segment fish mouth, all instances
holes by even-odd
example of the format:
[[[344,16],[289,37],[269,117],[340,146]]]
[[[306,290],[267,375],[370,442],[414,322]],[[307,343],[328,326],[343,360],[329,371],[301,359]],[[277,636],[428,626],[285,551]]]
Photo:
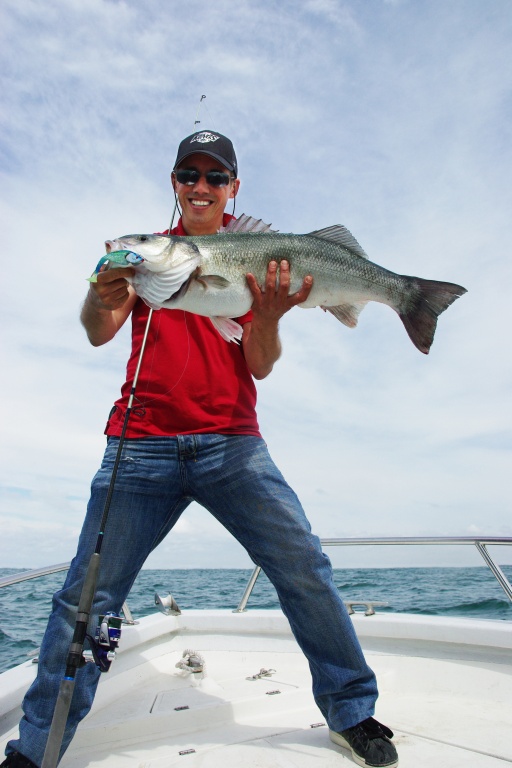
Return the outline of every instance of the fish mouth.
[[[117,250],[116,242],[114,241],[107,240],[106,242],[105,240],[105,248],[107,253],[111,253],[113,250]]]

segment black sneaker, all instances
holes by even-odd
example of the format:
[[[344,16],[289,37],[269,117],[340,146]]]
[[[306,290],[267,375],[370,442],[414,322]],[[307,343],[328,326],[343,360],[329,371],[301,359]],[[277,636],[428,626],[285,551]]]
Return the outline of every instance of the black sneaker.
[[[398,757],[396,749],[391,740],[393,733],[389,728],[379,723],[373,718],[368,718],[357,725],[341,732],[329,731],[330,739],[335,743],[351,750],[353,759],[358,765],[375,768],[393,768],[398,765]]]
[[[8,754],[5,760],[0,764],[0,768],[37,768],[37,766],[30,760],[24,756],[20,753],[16,752],[13,752]]]

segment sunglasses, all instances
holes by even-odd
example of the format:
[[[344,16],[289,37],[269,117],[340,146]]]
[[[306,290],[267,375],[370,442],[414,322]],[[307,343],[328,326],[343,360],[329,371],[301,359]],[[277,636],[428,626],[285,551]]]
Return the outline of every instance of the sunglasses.
[[[234,177],[233,177],[228,173],[220,171],[208,171],[204,176],[208,185],[215,187],[220,187],[227,186]],[[176,170],[175,173],[176,180],[181,184],[191,186],[196,184],[203,174],[196,170],[190,169],[184,169],[180,170]]]

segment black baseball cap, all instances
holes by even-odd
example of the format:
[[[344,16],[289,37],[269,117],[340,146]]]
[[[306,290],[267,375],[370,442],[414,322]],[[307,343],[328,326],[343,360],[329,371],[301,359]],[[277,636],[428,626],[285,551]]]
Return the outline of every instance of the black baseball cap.
[[[208,155],[221,163],[237,177],[237,161],[234,149],[231,140],[219,133],[208,130],[200,130],[182,140],[179,146],[174,168],[175,168],[187,157],[196,153]]]

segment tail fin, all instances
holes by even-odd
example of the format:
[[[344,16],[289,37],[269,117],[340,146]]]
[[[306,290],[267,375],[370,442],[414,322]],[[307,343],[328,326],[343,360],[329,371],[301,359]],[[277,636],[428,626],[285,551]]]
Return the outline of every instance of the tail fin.
[[[434,338],[438,316],[445,310],[458,298],[467,292],[461,285],[418,278],[410,278],[414,283],[413,297],[403,313],[398,313],[414,345],[424,354],[428,354]]]

